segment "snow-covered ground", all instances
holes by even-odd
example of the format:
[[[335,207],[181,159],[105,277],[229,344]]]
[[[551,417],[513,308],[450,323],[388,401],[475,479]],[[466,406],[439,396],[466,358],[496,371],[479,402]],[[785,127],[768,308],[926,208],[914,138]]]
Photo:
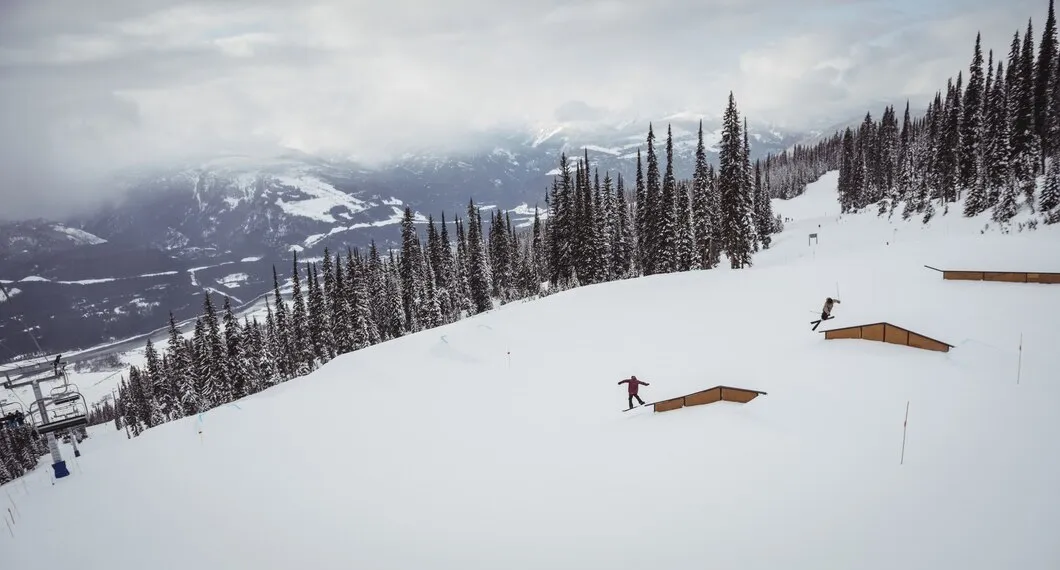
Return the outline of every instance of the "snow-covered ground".
[[[1060,381],[1060,286],[950,281],[923,267],[1060,271],[1060,224],[1007,235],[954,213],[924,225],[868,214],[838,216],[833,172],[791,202],[776,202],[776,211],[793,220],[751,269],[661,275],[576,289],[343,355],[312,374],[201,415],[157,427],[130,441],[111,426],[96,427],[73,462],[71,476],[53,483],[47,466],[5,487],[0,499],[18,505],[11,535],[0,531],[0,568],[75,567],[85,570],[124,568],[519,569],[562,568],[888,569],[1060,569],[1060,454],[1058,450]],[[826,340],[808,323],[837,289],[841,303],[821,329],[885,320],[955,345],[948,354],[862,340]],[[626,391],[615,383],[633,373],[650,384],[641,393],[649,402],[723,384],[768,392],[746,405],[725,402],[656,414],[646,407],[623,413]]]
[[[96,245],[106,243],[108,241],[86,231],[76,228],[72,228],[59,224],[53,224],[53,229],[59,232],[66,234],[70,240],[81,245]]]

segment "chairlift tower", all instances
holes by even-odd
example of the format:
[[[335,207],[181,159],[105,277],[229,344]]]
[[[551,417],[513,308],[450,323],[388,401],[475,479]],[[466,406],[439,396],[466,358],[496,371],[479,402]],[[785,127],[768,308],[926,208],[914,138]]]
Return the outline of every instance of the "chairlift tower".
[[[34,430],[40,435],[45,436],[52,459],[52,466],[56,480],[68,476],[70,473],[61,455],[58,443],[55,437],[56,432],[87,425],[87,404],[84,414],[77,414],[49,422],[47,406],[50,402],[59,405],[72,403],[78,399],[84,401],[84,397],[76,391],[65,391],[59,395],[44,396],[40,386],[41,382],[63,381],[65,386],[69,386],[65,378],[65,370],[61,369],[59,363],[60,356],[55,359],[48,376],[39,376],[44,371],[39,367],[17,371],[22,375],[15,381],[6,373],[7,381],[2,385],[10,390],[20,387],[31,386],[34,394],[36,407],[41,419],[39,424],[34,423]],[[28,415],[32,422],[33,409],[34,405],[31,405]],[[72,434],[72,441],[76,441],[76,434]],[[75,454],[80,455],[75,443]]]

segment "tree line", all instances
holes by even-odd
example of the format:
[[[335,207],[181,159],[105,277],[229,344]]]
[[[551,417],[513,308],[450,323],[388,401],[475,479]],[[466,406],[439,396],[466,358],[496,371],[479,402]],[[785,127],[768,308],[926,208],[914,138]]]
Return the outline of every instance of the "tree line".
[[[847,128],[841,138],[839,193],[843,211],[856,211],[876,204],[880,214],[893,215],[898,208],[904,220],[919,215],[926,224],[940,209],[947,214],[950,204],[964,198],[962,215],[972,217],[989,211],[993,222],[1007,223],[1022,209],[1039,213],[1046,224],[1060,222],[1060,98],[1060,74],[1056,22],[1051,0],[1036,58],[1032,23],[1030,19],[1021,41],[1019,30],[1014,33],[1006,62],[989,50],[984,67],[981,36],[977,34],[966,85],[963,72],[948,80],[945,91],[937,91],[922,117],[911,119],[908,101],[900,126],[894,107],[887,107],[878,122],[868,113],[857,129]],[[1038,177],[1046,176],[1039,194]]]
[[[18,478],[37,466],[39,458],[48,452],[44,439],[36,435],[31,426],[6,426],[0,427],[0,485]]]

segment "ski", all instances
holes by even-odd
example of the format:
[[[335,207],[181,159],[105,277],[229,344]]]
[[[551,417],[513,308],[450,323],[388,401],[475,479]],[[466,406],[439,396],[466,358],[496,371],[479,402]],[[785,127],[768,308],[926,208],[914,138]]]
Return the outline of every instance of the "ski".
[[[820,319],[812,321],[809,322],[814,325],[812,329],[812,330],[816,330],[820,323],[824,321],[825,320],[830,320],[836,317],[832,316],[829,316],[828,318],[824,319]]]

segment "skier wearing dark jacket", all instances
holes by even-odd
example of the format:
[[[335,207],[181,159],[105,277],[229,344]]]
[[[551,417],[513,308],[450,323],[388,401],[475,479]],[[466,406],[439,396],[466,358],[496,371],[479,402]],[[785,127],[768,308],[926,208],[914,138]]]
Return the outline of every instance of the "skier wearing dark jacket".
[[[639,397],[638,393],[639,385],[650,385],[649,383],[637,380],[637,376],[633,375],[629,378],[618,382],[618,386],[624,383],[628,385],[628,396],[629,408],[633,408],[633,399],[635,398],[643,406],[646,403]]]
[[[821,318],[823,320],[827,320],[831,315],[832,308],[834,303],[840,303],[839,299],[833,299],[828,297],[823,307]]]

